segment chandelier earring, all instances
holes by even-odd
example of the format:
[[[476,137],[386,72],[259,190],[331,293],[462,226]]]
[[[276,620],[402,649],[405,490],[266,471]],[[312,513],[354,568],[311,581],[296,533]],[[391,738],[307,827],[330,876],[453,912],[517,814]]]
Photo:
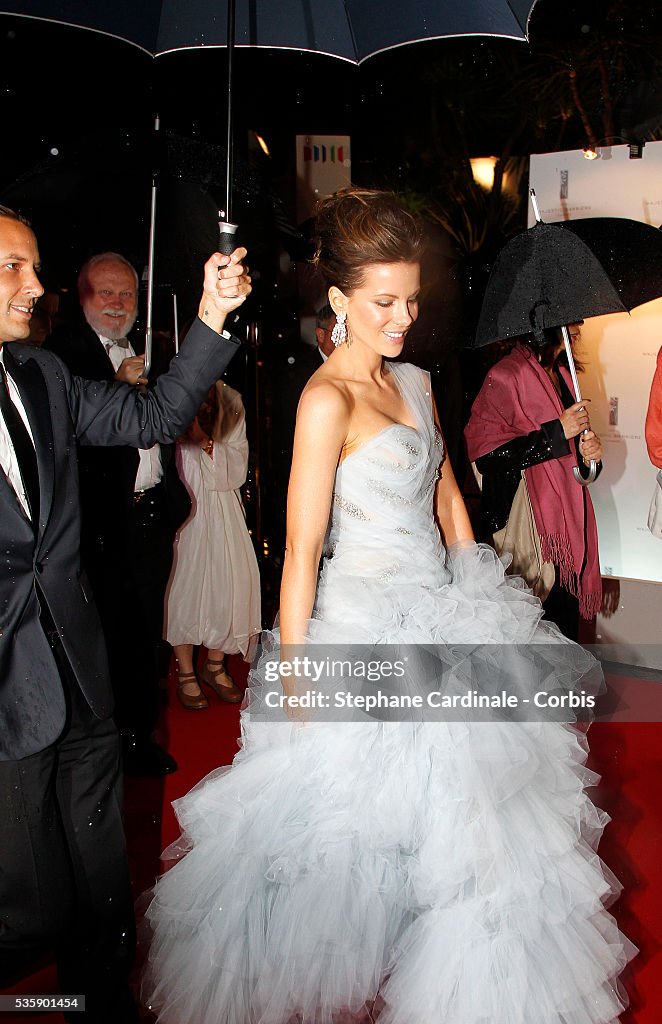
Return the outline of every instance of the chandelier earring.
[[[346,312],[336,312],[336,322],[332,330],[331,337],[333,344],[337,347],[346,342],[347,340],[347,331],[346,320],[347,316]]]

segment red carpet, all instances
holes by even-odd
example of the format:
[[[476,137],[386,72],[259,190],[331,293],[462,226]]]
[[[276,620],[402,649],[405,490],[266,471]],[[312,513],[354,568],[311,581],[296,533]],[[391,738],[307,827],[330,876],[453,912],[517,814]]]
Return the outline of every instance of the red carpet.
[[[597,724],[590,729],[591,767],[603,776],[594,798],[614,819],[607,829],[599,853],[624,885],[624,893],[612,909],[623,930],[642,951],[623,980],[631,998],[631,1008],[621,1019],[623,1024],[658,1024],[662,1017],[662,937],[659,923],[662,918],[662,888],[660,884],[662,856],[662,826],[660,808],[662,789],[662,762],[660,758],[660,728],[658,724]],[[159,852],[179,835],[170,802],[183,794],[215,767],[230,762],[237,748],[239,707],[222,703],[211,693],[209,710],[198,712],[185,711],[176,700],[173,681],[164,717],[162,739],[179,763],[179,771],[165,780],[126,779],[126,821],[135,896],[150,887],[159,868]],[[57,992],[53,968],[45,968],[10,991],[31,994]],[[60,1014],[23,1014],[2,1014],[2,1020],[16,1024],[63,1024]],[[237,682],[245,679],[245,665],[235,657],[228,664]]]

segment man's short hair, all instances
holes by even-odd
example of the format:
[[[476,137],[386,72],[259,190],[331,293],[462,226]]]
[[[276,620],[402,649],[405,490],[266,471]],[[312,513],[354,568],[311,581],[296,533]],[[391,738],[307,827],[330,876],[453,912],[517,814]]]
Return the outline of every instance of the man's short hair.
[[[30,222],[26,217],[10,208],[0,204],[0,217],[2,217],[19,222],[26,226],[31,228]]]
[[[316,326],[324,330],[328,330],[335,318],[335,313],[329,303],[325,303],[316,313]]]
[[[139,277],[133,265],[123,255],[113,252],[103,252],[93,256],[84,263],[80,270],[77,281],[77,285],[79,297],[82,301],[89,291],[89,273],[96,266],[102,263],[109,262],[119,263],[129,269],[133,276],[137,295],[139,288]]]

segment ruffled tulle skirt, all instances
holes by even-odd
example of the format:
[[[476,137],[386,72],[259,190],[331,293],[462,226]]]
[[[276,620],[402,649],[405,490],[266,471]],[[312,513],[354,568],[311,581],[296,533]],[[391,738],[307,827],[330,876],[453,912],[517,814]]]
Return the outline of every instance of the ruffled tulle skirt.
[[[323,1024],[379,1019],[379,1024],[604,1024],[615,1021],[625,1002],[615,980],[634,950],[605,909],[620,887],[594,851],[607,818],[585,795],[597,778],[585,768],[586,736],[573,725],[537,721],[314,721],[264,720],[254,711],[264,704],[265,670],[259,666],[251,675],[251,694],[242,718],[242,747],[231,768],[218,769],[175,805],[183,834],[166,855],[176,863],[158,882],[146,915],[152,939],[143,987],[144,999],[166,1024]],[[592,673],[592,658],[540,622],[540,604],[510,578],[488,548],[458,554],[451,584],[444,577],[425,586],[362,580],[368,602],[357,601],[357,580],[345,582],[329,562],[310,631],[316,643],[337,636],[346,596],[366,613],[345,626],[355,642],[522,644],[527,640],[563,649],[568,676],[575,684]]]

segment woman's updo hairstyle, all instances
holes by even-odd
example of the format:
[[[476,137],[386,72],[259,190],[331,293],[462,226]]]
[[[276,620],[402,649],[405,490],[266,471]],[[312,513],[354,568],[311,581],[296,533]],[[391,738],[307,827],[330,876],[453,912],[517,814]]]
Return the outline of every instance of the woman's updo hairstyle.
[[[315,222],[317,245],[314,261],[327,288],[335,286],[346,294],[363,284],[364,270],[372,264],[416,263],[421,260],[423,249],[423,232],[419,218],[407,210],[393,192],[348,188],[321,201],[318,207]]]

